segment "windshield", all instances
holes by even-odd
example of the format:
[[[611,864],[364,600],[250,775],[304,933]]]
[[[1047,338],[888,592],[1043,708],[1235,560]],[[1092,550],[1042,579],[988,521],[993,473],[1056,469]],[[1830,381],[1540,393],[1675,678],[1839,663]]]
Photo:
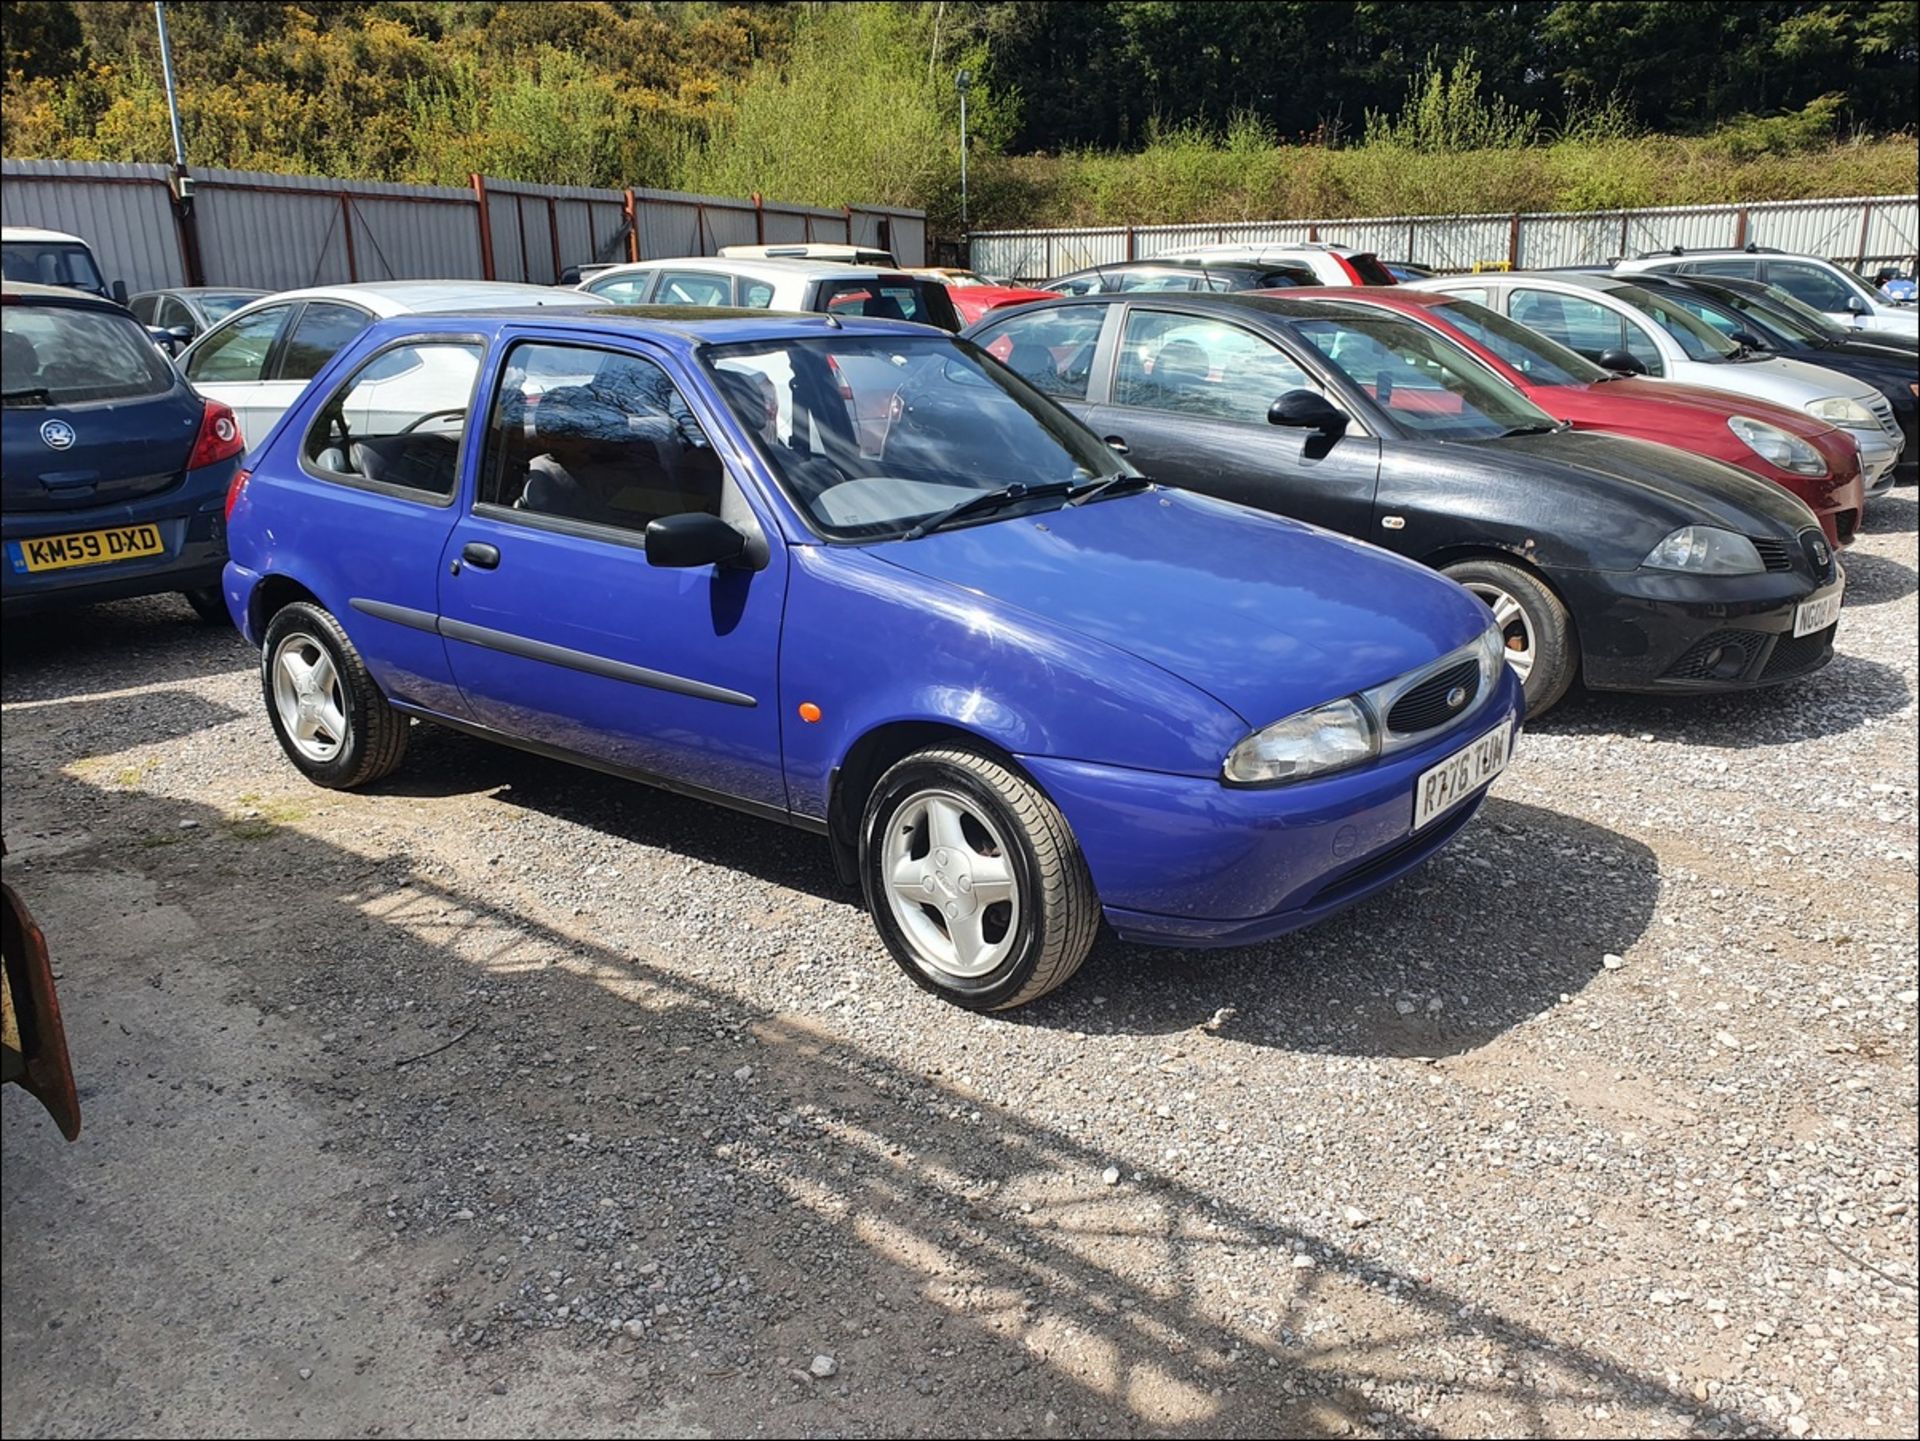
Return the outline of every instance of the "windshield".
[[[1405,436],[1452,440],[1488,439],[1516,431],[1553,430],[1558,423],[1452,342],[1430,330],[1394,316],[1358,318],[1342,316],[1294,321],[1296,331],[1373,400]]]
[[[1776,315],[1783,315],[1791,318],[1795,323],[1825,340],[1843,340],[1851,338],[1851,332],[1785,291],[1769,284],[1764,291],[1765,300],[1752,303],[1764,305],[1766,314],[1770,319]],[[1738,298],[1744,300],[1748,298],[1743,295]]]
[[[929,337],[847,336],[708,347],[701,354],[724,396],[796,504],[824,536],[852,540],[893,539],[925,520],[975,496],[1007,486],[1073,485],[1132,473],[1106,445],[967,341]]]
[[[7,280],[81,289],[104,296],[108,291],[87,247],[70,242],[7,241],[0,253],[0,271]]]
[[[64,405],[96,401],[129,399],[164,394],[175,386],[177,376],[141,328],[127,313],[52,305],[10,304],[0,309],[0,355],[4,361],[0,378],[6,406]]]
[[[1635,286],[1623,286],[1611,292],[1615,298],[1655,320],[1679,345],[1689,359],[1700,361],[1728,360],[1738,352],[1738,346],[1677,302]]]
[[[1466,335],[1533,382],[1545,386],[1588,384],[1610,380],[1611,374],[1569,348],[1485,306],[1470,301],[1449,298],[1437,311],[1440,319]]]

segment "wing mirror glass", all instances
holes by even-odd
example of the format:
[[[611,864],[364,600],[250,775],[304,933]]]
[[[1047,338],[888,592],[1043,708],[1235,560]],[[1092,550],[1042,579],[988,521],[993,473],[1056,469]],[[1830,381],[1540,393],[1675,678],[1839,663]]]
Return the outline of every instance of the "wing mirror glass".
[[[1856,316],[1864,316],[1870,314],[1870,307],[1864,299],[1857,295],[1849,295],[1846,307],[1849,312]]]
[[[1311,390],[1295,389],[1282,394],[1271,405],[1267,418],[1271,425],[1310,430],[1329,438],[1337,438],[1343,435],[1349,423],[1349,417],[1321,395]]]
[[[1596,362],[1604,369],[1618,373],[1633,375],[1645,375],[1649,372],[1645,363],[1625,349],[1616,347],[1603,351]]]
[[[668,568],[694,568],[710,565],[726,565],[744,558],[747,539],[738,529],[716,516],[702,512],[689,512],[654,519],[645,530],[646,557],[650,565]]]

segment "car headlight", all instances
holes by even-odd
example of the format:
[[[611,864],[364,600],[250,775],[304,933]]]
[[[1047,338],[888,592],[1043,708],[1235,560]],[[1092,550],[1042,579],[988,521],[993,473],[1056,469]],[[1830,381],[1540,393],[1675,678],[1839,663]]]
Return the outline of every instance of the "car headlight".
[[[1251,785],[1282,784],[1355,766],[1373,758],[1379,751],[1379,733],[1370,712],[1354,698],[1344,698],[1283,719],[1250,734],[1233,748],[1223,764],[1223,778],[1230,784]]]
[[[1726,422],[1730,431],[1752,451],[1775,466],[1802,475],[1816,477],[1827,475],[1827,466],[1818,452],[1803,440],[1780,428],[1747,416],[1734,415]]]
[[[1805,408],[1814,416],[1832,425],[1843,427],[1878,429],[1878,422],[1870,411],[1857,401],[1847,397],[1833,396],[1809,402]]]
[[[1674,531],[1651,550],[1641,564],[1647,568],[1715,575],[1762,573],[1766,567],[1750,539],[1737,533],[1711,526],[1691,525]]]

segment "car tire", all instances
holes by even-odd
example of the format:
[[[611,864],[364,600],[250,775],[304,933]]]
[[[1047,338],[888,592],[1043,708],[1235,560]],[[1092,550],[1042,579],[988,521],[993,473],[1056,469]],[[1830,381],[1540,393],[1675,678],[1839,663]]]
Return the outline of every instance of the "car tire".
[[[215,585],[186,591],[181,593],[198,617],[207,624],[231,627],[233,623],[221,587]]]
[[[400,766],[407,749],[410,719],[391,708],[336,618],[317,605],[297,601],[279,610],[269,623],[262,647],[262,693],[273,729],[290,761],[312,781],[327,788],[348,789],[379,781]]]
[[[1523,683],[1528,718],[1539,717],[1564,697],[1578,672],[1578,647],[1568,612],[1557,596],[1536,576],[1520,566],[1498,560],[1474,558],[1444,567],[1444,573],[1484,601],[1502,624],[1510,664]]]
[[[959,1006],[980,1011],[1012,1009],[1061,986],[1078,968],[1091,948],[1101,913],[1085,859],[1064,817],[1039,788],[1000,759],[963,746],[942,746],[911,754],[886,771],[867,798],[860,835],[860,871],[866,903],[883,941],[902,970],[921,987]]]

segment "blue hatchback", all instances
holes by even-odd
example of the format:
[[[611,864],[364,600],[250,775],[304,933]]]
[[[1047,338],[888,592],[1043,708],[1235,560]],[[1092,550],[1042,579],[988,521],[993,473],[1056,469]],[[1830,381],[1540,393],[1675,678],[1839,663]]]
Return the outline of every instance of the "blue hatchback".
[[[1521,698],[1484,605],[1424,567],[1316,529],[1150,483],[1046,397],[965,341],[895,322],[680,309],[413,316],[375,324],[332,361],[259,448],[232,510],[226,602],[261,654],[264,706],[289,758],[320,785],[364,786],[399,765],[413,716],[821,832],[906,974],[941,996],[976,1009],[1018,1006],[1066,980],[1087,954],[1102,915],[1121,936],[1184,947],[1256,941],[1312,922],[1392,882],[1460,832],[1507,758],[1520,723]]]
[[[0,593],[8,616],[47,606],[179,591],[209,620],[228,620],[219,585],[225,558],[223,507],[244,447],[232,410],[200,396],[178,375],[125,308],[72,289],[8,283],[0,293],[0,540],[4,546]]]

